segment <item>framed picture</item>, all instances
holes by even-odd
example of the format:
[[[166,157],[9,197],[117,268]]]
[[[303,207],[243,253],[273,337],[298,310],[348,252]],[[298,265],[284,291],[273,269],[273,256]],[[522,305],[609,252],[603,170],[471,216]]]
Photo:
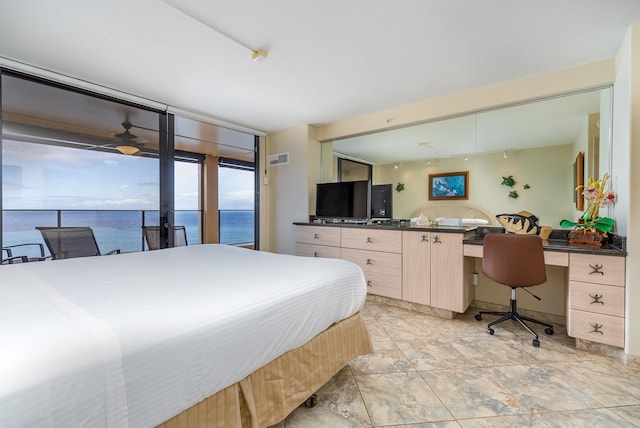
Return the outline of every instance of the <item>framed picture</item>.
[[[582,194],[583,190],[582,186],[584,186],[584,156],[582,152],[579,152],[576,158],[574,165],[574,195],[573,199],[575,203],[576,210],[581,211],[584,209],[584,198]]]
[[[457,172],[434,174],[429,174],[429,191],[428,200],[465,200],[469,199],[468,182],[468,171]]]

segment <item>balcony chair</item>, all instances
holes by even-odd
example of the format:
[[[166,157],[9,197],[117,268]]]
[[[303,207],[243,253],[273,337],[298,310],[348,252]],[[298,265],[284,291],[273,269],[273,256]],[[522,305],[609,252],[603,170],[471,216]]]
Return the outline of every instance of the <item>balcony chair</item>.
[[[544,326],[546,335],[553,335],[553,325],[517,314],[516,289],[522,288],[538,300],[540,299],[525,288],[546,282],[545,262],[542,241],[538,235],[526,235],[499,233],[490,233],[484,237],[482,266],[483,272],[487,277],[500,284],[505,285],[511,288],[511,296],[509,312],[499,312],[487,311],[479,312],[475,317],[479,322],[485,314],[501,316],[502,317],[489,323],[486,330],[488,334],[494,335],[493,326],[507,320],[511,320],[517,322],[534,336],[533,346],[540,347],[539,335],[524,322],[527,321]]]
[[[71,258],[103,255],[98,247],[93,231],[90,227],[36,227],[40,232],[54,260]],[[104,255],[119,254],[121,249],[116,249],[110,251]]]
[[[3,255],[1,264],[9,264],[30,262],[37,261],[42,261],[46,259],[43,244],[39,243],[26,243],[22,244],[10,245],[2,248]],[[28,250],[29,247],[35,247],[36,250]],[[37,250],[38,255],[34,255]],[[17,249],[18,254],[15,253]]]
[[[149,250],[155,250],[160,248],[159,242],[160,242],[160,226],[142,226],[143,231],[146,243]],[[184,246],[188,245],[185,226],[174,226],[174,247]]]

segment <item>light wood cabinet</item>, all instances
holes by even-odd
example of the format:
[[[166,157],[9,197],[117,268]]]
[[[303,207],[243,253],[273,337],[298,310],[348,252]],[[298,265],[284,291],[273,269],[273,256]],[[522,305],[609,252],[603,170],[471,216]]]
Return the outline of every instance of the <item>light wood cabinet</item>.
[[[403,300],[431,306],[431,238],[430,233],[426,232],[410,231],[402,231],[403,257],[402,288]]]
[[[459,233],[441,233],[431,232],[431,306],[462,313],[468,308],[475,296],[475,290],[471,280],[473,263],[470,259],[463,257],[463,243],[464,235]]]
[[[341,229],[336,227],[310,226],[305,226],[297,225],[295,229],[296,241],[296,255],[310,257],[341,258],[341,250],[340,246],[341,236]]]
[[[463,243],[464,235],[459,233],[424,232],[414,231],[403,231],[403,300],[410,301],[456,312],[464,312],[472,302],[475,294],[470,278],[473,267],[473,262],[463,256]]]
[[[454,232],[430,232],[411,230],[394,230],[359,227],[296,225],[296,254],[317,257],[339,257],[359,265],[365,274],[369,293],[462,313],[468,308],[474,297],[474,288],[470,281],[474,264],[472,259],[463,255],[463,241],[466,234]]]
[[[365,275],[369,293],[402,300],[402,236],[400,231],[367,229],[354,229],[346,228],[342,230],[341,247],[342,258],[358,264],[362,269]]]
[[[619,347],[624,347],[625,267],[625,257],[620,257],[586,254],[571,254],[569,260],[569,289],[568,300],[567,329],[569,336]]]

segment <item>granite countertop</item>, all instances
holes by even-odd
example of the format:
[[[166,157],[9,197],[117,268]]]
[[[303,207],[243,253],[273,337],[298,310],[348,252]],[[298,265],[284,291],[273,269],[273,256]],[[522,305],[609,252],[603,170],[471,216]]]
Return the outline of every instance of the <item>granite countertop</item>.
[[[543,241],[543,245],[547,251],[569,252],[618,256],[626,256],[626,242],[625,238],[611,234],[610,239],[610,243],[599,247],[595,247],[570,244],[567,236],[570,230],[558,229],[554,229],[548,239]],[[482,245],[484,236],[489,233],[504,233],[503,227],[481,227],[476,229],[475,236],[464,240],[464,244],[477,245]]]
[[[385,230],[406,230],[432,232],[459,233],[467,234],[463,242],[466,245],[482,245],[485,235],[489,233],[504,233],[504,228],[492,226],[445,226],[441,225],[425,227],[413,225],[407,220],[394,220],[382,222],[360,221],[348,221],[335,223],[331,222],[294,222],[295,225],[340,227]],[[620,256],[626,256],[626,238],[611,234],[608,244],[598,247],[583,246],[570,244],[567,236],[570,230],[554,229],[547,240],[542,241],[546,251],[551,251]]]
[[[342,222],[294,222],[293,225],[320,226],[352,228],[372,229],[385,230],[407,230],[416,231],[435,232],[440,231],[450,233],[466,233],[477,229],[477,226],[471,226],[467,227],[461,226],[454,226],[434,225],[426,227],[411,224],[409,220],[395,220],[382,222],[362,221],[354,221],[349,220]]]

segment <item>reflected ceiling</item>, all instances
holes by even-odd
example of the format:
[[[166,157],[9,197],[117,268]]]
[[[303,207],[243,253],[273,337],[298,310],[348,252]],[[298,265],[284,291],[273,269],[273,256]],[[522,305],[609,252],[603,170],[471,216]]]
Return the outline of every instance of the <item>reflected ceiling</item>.
[[[604,89],[565,96],[443,120],[334,141],[333,150],[336,154],[376,164],[396,163],[461,156],[476,154],[546,147],[573,143],[585,124],[589,114],[600,112],[601,92],[610,90]]]
[[[124,132],[123,122],[131,123],[130,132],[136,137],[133,141],[142,148],[152,151],[158,151],[158,140],[159,118],[158,113],[79,93],[6,75],[2,77],[3,137],[17,140],[62,145],[87,149],[114,150],[119,141],[117,135]],[[254,155],[254,135],[228,129],[187,118],[176,116],[175,127],[176,136],[175,145],[176,150],[253,161]]]

